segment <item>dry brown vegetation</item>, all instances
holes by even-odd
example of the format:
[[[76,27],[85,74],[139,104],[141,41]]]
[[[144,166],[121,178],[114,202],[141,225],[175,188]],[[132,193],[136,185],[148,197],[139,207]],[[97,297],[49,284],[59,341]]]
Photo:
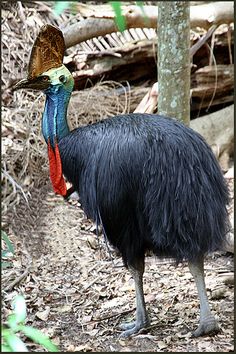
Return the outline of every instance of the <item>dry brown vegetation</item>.
[[[9,88],[15,80],[25,77],[31,48],[41,26],[46,23],[61,25],[72,23],[80,18],[79,13],[75,16],[68,11],[56,18],[52,11],[52,2],[31,2],[2,2],[2,211],[2,226],[15,246],[16,250],[13,259],[13,267],[3,271],[3,321],[11,311],[11,301],[18,292],[22,293],[26,298],[28,310],[28,324],[40,328],[46,333],[65,351],[209,351],[222,352],[233,351],[233,287],[232,283],[233,259],[232,254],[219,252],[208,257],[206,263],[207,276],[206,280],[212,308],[219,317],[221,329],[219,334],[196,339],[190,338],[189,331],[197,326],[198,301],[195,286],[185,265],[176,268],[170,261],[159,262],[152,257],[148,256],[145,278],[145,294],[153,325],[147,334],[140,334],[130,340],[118,340],[118,324],[134,315],[134,288],[132,279],[122,266],[120,259],[112,248],[109,253],[102,236],[97,240],[93,226],[76,204],[66,204],[59,196],[54,196],[49,183],[47,153],[41,133],[40,122],[45,99],[42,93],[20,91],[13,94]],[[95,86],[73,93],[69,110],[69,117],[72,127],[93,122],[108,116],[132,111],[137,101],[146,94],[147,89],[142,86],[138,94],[126,92],[119,82],[102,80]],[[79,45],[66,50],[67,58],[76,57]],[[29,342],[28,346],[31,351],[41,351],[39,347]],[[230,175],[231,192],[233,196],[233,177]]]

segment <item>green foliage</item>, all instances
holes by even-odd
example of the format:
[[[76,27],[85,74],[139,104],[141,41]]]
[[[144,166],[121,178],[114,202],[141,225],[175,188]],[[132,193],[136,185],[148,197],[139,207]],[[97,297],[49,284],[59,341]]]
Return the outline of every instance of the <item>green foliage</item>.
[[[122,2],[120,1],[110,1],[110,3],[114,11],[116,16],[115,20],[118,28],[120,32],[124,31],[126,28],[126,22],[125,18],[122,14],[122,10],[121,5],[122,7]],[[145,13],[142,1],[136,1],[136,5],[140,7],[142,11],[145,22],[148,23],[148,18]]]
[[[30,326],[25,326],[26,312],[26,306],[25,301],[23,296],[18,295],[13,302],[13,306],[14,312],[8,317],[7,322],[7,327],[2,326],[2,335],[1,352],[29,352],[24,342],[20,338],[20,334],[24,334],[25,336],[29,338],[36,343],[39,344],[49,351],[52,352],[59,352],[58,348],[50,341],[50,339],[38,330]]]
[[[53,10],[54,14],[58,16],[65,10],[70,6],[71,2],[65,1],[55,1]]]
[[[56,1],[55,0],[53,9],[54,15],[59,16],[64,11],[69,8],[72,14],[75,15],[77,14],[77,2],[75,1]]]
[[[1,252],[1,258],[2,262],[1,263],[1,267],[4,268],[11,267],[12,265],[12,263],[5,261],[3,261],[3,258],[11,258],[14,253],[14,249],[13,245],[9,239],[7,235],[4,231],[1,230],[1,238],[4,243],[5,243],[6,249],[2,249]]]
[[[109,2],[113,9],[115,13],[115,21],[118,28],[120,32],[124,31],[126,28],[126,22],[125,18],[122,14],[122,10],[121,5],[122,7],[122,1],[111,1]],[[55,15],[60,15],[65,9],[70,8],[73,13],[76,13],[76,2],[72,1],[55,1],[54,4],[54,8],[53,10]],[[144,11],[143,2],[141,1],[136,1],[136,5],[140,7],[142,10],[145,21],[149,21]]]
[[[125,18],[122,14],[121,3],[120,1],[110,1],[110,3],[114,11],[116,16],[115,20],[118,28],[121,32],[125,30],[126,28],[126,23]]]
[[[143,1],[136,1],[136,5],[139,6],[143,14],[144,20],[146,23],[147,26],[149,21],[149,20],[144,10],[144,6]]]

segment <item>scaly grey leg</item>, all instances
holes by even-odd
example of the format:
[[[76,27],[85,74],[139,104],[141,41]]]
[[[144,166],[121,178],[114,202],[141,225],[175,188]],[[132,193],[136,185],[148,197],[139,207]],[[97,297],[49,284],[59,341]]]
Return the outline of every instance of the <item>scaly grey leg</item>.
[[[121,325],[121,328],[125,330],[126,331],[122,332],[121,337],[128,337],[133,334],[137,333],[141,329],[146,327],[149,325],[149,321],[146,309],[143,290],[143,284],[144,262],[144,258],[143,258],[139,260],[133,265],[128,267],[128,268],[132,275],[135,283],[136,303],[136,321],[132,323],[129,323]]]
[[[198,261],[194,262],[189,262],[189,269],[195,280],[199,297],[200,303],[200,322],[199,326],[196,331],[193,332],[193,336],[197,337],[211,332],[215,332],[219,330],[219,327],[217,322],[215,318],[212,314],[210,308],[207,296],[204,277],[204,264],[203,257],[201,257]]]

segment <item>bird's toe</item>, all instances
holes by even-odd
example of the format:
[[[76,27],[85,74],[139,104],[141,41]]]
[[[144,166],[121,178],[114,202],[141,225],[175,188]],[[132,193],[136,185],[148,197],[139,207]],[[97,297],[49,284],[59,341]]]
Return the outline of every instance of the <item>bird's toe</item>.
[[[119,328],[124,331],[126,331],[134,328],[136,324],[135,320],[134,322],[128,322],[120,324]]]
[[[140,327],[135,325],[135,326],[130,329],[128,329],[124,331],[120,334],[120,338],[127,338],[135,334],[139,333],[139,332],[144,330],[146,328],[142,327],[140,329]]]
[[[209,317],[201,321],[200,322],[199,326],[192,334],[193,337],[197,337],[210,333],[215,333],[219,331],[220,329],[218,323],[214,317],[212,316]]]
[[[149,323],[148,319],[146,322],[137,322],[125,323],[121,324],[120,328],[123,330],[124,330],[120,335],[121,338],[126,338],[138,333],[145,331],[149,324]]]

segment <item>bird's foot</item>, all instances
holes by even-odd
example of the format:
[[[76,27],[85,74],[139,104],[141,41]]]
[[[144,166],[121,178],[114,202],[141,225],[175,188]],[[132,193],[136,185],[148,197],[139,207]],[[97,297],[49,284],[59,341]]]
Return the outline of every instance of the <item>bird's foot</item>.
[[[210,333],[217,333],[220,329],[217,321],[213,315],[210,315],[210,316],[203,318],[205,319],[200,320],[200,323],[198,328],[192,334],[193,337],[197,337]]]
[[[136,334],[147,327],[148,327],[149,323],[149,321],[144,322],[140,322],[136,321],[137,322],[125,323],[121,324],[120,327],[123,331],[120,335],[121,338],[125,338],[129,337],[134,334]]]
[[[136,322],[134,320],[133,322],[121,323],[119,326],[120,329],[125,331],[126,330],[133,329],[131,328],[135,327]]]

